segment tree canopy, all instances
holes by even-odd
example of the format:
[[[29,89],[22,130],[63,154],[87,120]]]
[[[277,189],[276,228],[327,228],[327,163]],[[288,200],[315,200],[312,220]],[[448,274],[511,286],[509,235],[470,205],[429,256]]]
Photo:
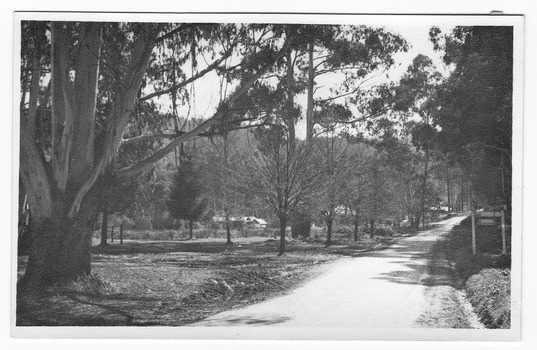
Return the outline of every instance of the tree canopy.
[[[444,150],[463,165],[471,176],[476,195],[480,196],[490,204],[510,204],[511,194],[512,111],[513,77],[513,28],[508,26],[496,27],[457,27],[450,35],[442,35],[437,28],[431,28],[431,38],[437,49],[445,52],[444,61],[454,66],[453,72],[439,90],[441,108],[437,111],[436,121],[441,128],[440,137]]]

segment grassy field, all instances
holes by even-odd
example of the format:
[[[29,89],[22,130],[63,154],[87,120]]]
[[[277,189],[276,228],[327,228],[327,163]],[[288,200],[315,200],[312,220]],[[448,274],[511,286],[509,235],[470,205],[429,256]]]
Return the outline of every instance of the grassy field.
[[[105,247],[93,246],[92,274],[75,282],[46,289],[40,298],[28,300],[18,300],[17,311],[17,325],[82,326],[142,326],[146,325],[173,326],[185,325],[222,311],[256,302],[279,295],[323,271],[327,263],[363,251],[382,247],[390,243],[390,237],[371,240],[364,235],[358,242],[351,242],[345,237],[336,235],[335,244],[329,248],[324,248],[321,242],[313,240],[307,242],[295,240],[288,242],[286,255],[276,256],[278,241],[267,237],[234,238],[234,244],[226,245],[223,238],[207,238],[191,240],[125,240],[123,245],[117,241]],[[23,274],[28,257],[20,256],[18,269],[19,275]],[[152,233],[157,236],[167,233]]]
[[[478,226],[476,230],[476,240],[477,254],[473,256],[471,245],[471,219],[465,219],[460,225],[455,227],[451,233],[448,242],[448,249],[450,258],[455,264],[456,269],[464,285],[468,298],[484,325],[489,328],[510,328],[510,300],[511,294],[510,287],[511,245],[511,231],[509,227],[506,231],[507,241],[507,254],[502,254],[501,231],[497,226]]]

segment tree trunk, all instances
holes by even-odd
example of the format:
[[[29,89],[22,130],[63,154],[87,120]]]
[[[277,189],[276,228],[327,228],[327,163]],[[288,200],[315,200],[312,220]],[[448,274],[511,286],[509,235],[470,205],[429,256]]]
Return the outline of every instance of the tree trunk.
[[[325,247],[327,247],[331,246],[332,240],[332,235],[333,219],[331,218],[329,218],[325,220],[327,228],[327,237]]]
[[[358,220],[355,220],[354,223],[354,241],[356,242],[358,240],[359,224]]]
[[[425,198],[426,190],[428,175],[429,169],[428,171],[429,161],[429,151],[427,145],[425,148],[424,170],[423,176],[422,177],[420,205],[418,217],[416,221],[416,228],[418,228],[419,227],[420,217],[425,216]]]
[[[278,256],[284,255],[285,251],[286,231],[287,223],[287,217],[280,217],[280,238],[279,251]]]
[[[226,240],[227,238],[226,244],[232,244],[231,237],[231,233],[229,221],[230,220],[226,219]]]
[[[193,221],[191,220],[189,220],[189,240],[192,240],[193,238]]]
[[[464,211],[464,179],[465,178],[461,177],[461,196],[460,194],[461,200],[461,211]]]
[[[308,45],[308,74],[307,97],[306,124],[307,127],[306,132],[306,139],[308,142],[312,140],[313,136],[314,123],[313,119],[314,105],[313,107],[314,101],[313,97],[314,89],[314,67],[313,56],[314,46],[312,41]]]
[[[422,214],[422,228],[425,228],[426,226],[426,214],[425,210]]]
[[[107,231],[108,223],[108,203],[105,199],[103,206],[102,213],[101,233],[101,237],[100,246],[106,246],[108,237]]]
[[[36,144],[36,110],[39,97],[39,84],[40,74],[32,74],[32,88],[30,92],[28,114],[21,110],[20,127],[20,173],[27,191],[32,215],[33,241],[25,274],[18,284],[20,295],[37,293],[45,287],[66,280],[73,280],[90,272],[92,230],[99,211],[98,197],[101,193],[101,174],[118,148],[122,134],[128,122],[153,46],[152,38],[157,31],[140,31],[147,34],[142,40],[134,39],[134,51],[126,71],[111,114],[113,122],[108,125],[99,158],[94,157],[95,115],[99,76],[99,54],[101,47],[101,23],[81,23],[77,49],[73,52],[68,30],[62,22],[52,22],[50,26],[51,68],[50,80],[51,84],[51,133],[50,162],[45,162],[42,152]],[[70,70],[75,65],[74,81]],[[157,27],[152,23],[143,27]]]
[[[374,220],[370,220],[370,237],[373,238],[374,236]]]
[[[420,223],[422,214],[420,210],[418,210],[415,215],[413,223],[413,227],[417,229],[418,228],[419,228]]]
[[[42,291],[44,287],[70,280],[74,280],[91,272],[91,251],[93,227],[98,216],[98,206],[95,200],[94,191],[88,194],[75,218],[71,219],[67,216],[68,209],[60,196],[56,196],[53,200],[52,217],[35,217],[32,221],[32,245],[25,274],[18,284],[18,292],[21,296],[28,295],[34,295]]]
[[[451,212],[452,210],[452,205],[451,186],[451,180],[449,174],[449,168],[447,171],[446,178],[447,196],[448,212]]]
[[[287,65],[288,63],[287,72],[287,87],[288,91],[287,106],[288,110],[287,121],[289,133],[290,148],[293,149],[296,141],[295,123],[294,110],[294,97],[295,93],[294,86],[294,69],[292,60],[291,49],[287,53]]]

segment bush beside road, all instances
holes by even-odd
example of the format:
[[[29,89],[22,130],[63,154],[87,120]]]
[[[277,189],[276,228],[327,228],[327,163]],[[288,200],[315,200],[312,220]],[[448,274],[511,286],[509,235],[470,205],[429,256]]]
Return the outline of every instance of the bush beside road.
[[[511,292],[510,288],[511,276],[511,260],[510,251],[511,231],[509,227],[506,231],[507,239],[507,254],[501,254],[501,230],[495,226],[478,226],[476,230],[476,238],[477,254],[473,257],[471,242],[471,219],[467,218],[451,231],[448,241],[448,252],[450,260],[455,264],[455,268],[470,301],[484,325],[488,328],[510,328],[510,308]]]

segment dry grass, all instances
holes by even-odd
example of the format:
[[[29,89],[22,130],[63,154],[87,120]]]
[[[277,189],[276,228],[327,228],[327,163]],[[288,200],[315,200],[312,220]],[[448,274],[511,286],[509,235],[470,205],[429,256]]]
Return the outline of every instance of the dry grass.
[[[69,284],[50,288],[38,299],[18,300],[17,325],[82,326],[142,326],[147,325],[178,326],[197,321],[218,312],[256,302],[282,294],[309,278],[320,273],[327,262],[365,250],[369,250],[382,245],[379,241],[361,241],[355,244],[325,248],[320,243],[292,241],[287,244],[287,253],[283,256],[276,256],[278,242],[272,239],[260,238],[240,238],[232,245],[226,245],[224,240],[211,238],[191,241],[125,241],[123,245],[115,243],[105,247],[93,247],[93,270],[91,275]],[[25,257],[19,258],[19,274],[23,273],[25,266]]]

